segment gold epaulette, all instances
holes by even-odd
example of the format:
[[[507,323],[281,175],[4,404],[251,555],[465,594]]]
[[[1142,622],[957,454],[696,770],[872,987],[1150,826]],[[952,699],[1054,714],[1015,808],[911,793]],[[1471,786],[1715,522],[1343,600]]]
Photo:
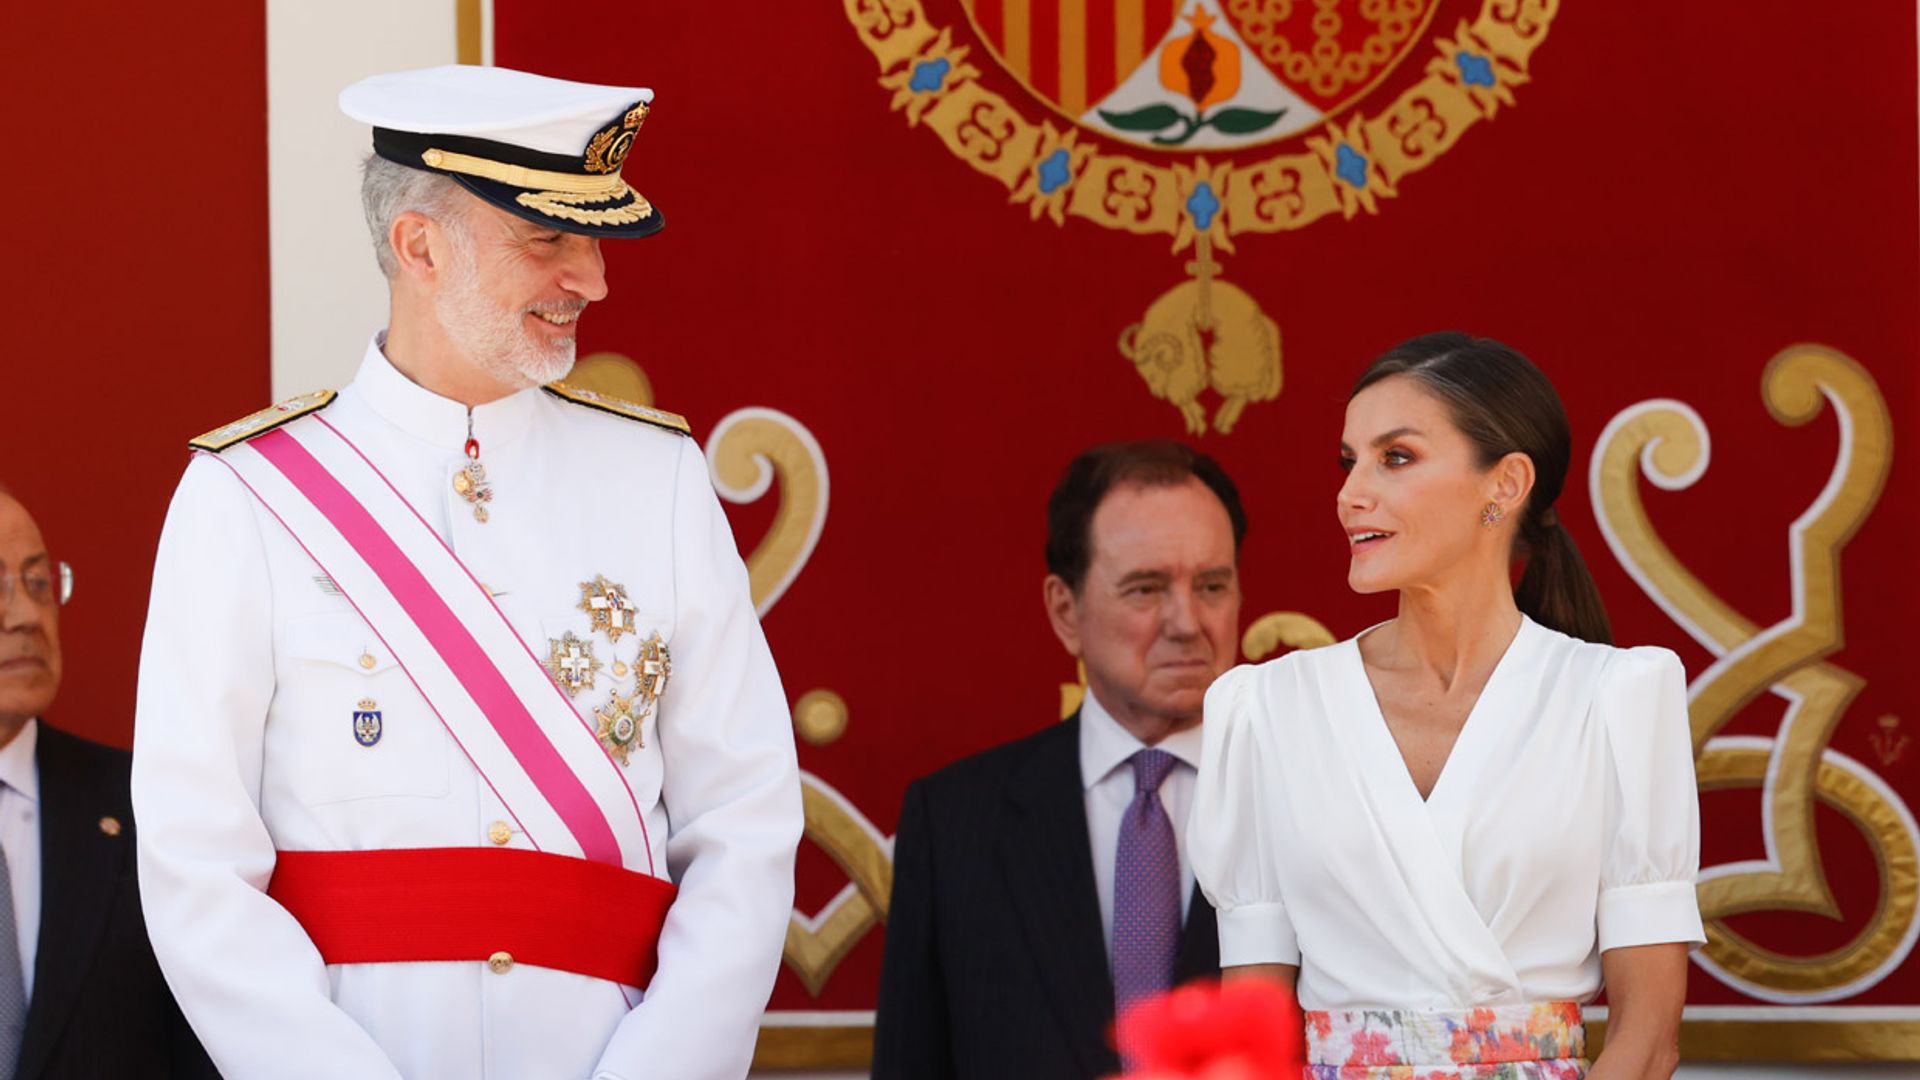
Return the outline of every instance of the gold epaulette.
[[[580,405],[677,432],[683,435],[691,435],[689,424],[682,416],[626,400],[573,386],[562,381],[544,385],[547,392],[557,397]]]
[[[190,440],[190,448],[218,453],[299,418],[326,408],[338,395],[332,390],[321,390],[291,398]]]

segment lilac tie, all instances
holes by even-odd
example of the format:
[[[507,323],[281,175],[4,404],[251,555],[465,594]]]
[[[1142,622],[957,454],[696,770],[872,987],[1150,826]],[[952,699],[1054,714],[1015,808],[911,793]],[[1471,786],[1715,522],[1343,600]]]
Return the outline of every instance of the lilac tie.
[[[1142,749],[1131,757],[1135,780],[1135,796],[1124,812],[1119,832],[1115,869],[1112,955],[1117,1016],[1138,999],[1170,989],[1181,927],[1180,872],[1174,830],[1157,791],[1178,760],[1165,750]],[[1121,1029],[1117,1035],[1123,1063],[1131,1058],[1126,1030]]]

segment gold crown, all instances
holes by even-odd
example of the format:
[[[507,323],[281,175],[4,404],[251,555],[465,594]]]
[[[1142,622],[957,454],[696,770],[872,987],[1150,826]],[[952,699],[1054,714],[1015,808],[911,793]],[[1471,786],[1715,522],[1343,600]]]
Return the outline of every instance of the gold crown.
[[[376,700],[369,698],[364,698],[359,702],[357,707],[359,711],[374,711],[378,708]]]

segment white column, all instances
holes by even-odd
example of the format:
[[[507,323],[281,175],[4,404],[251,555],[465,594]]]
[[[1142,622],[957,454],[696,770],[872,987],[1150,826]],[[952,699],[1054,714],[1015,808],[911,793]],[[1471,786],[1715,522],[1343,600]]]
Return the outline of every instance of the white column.
[[[339,387],[353,375],[370,335],[385,324],[388,300],[359,207],[359,165],[371,145],[368,128],[340,114],[335,100],[340,89],[366,75],[455,62],[457,0],[266,0],[271,298],[272,389],[276,400],[313,389]]]

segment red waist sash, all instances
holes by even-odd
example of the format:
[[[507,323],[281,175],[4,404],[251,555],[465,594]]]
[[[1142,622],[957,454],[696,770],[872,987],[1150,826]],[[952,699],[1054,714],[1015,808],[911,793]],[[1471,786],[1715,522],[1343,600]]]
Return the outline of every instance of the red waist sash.
[[[594,861],[519,849],[436,848],[356,851],[281,851],[267,893],[299,921],[328,964],[422,961],[486,961],[506,952],[514,963],[526,963],[646,988],[657,967],[657,938],[678,888],[666,880]]]

